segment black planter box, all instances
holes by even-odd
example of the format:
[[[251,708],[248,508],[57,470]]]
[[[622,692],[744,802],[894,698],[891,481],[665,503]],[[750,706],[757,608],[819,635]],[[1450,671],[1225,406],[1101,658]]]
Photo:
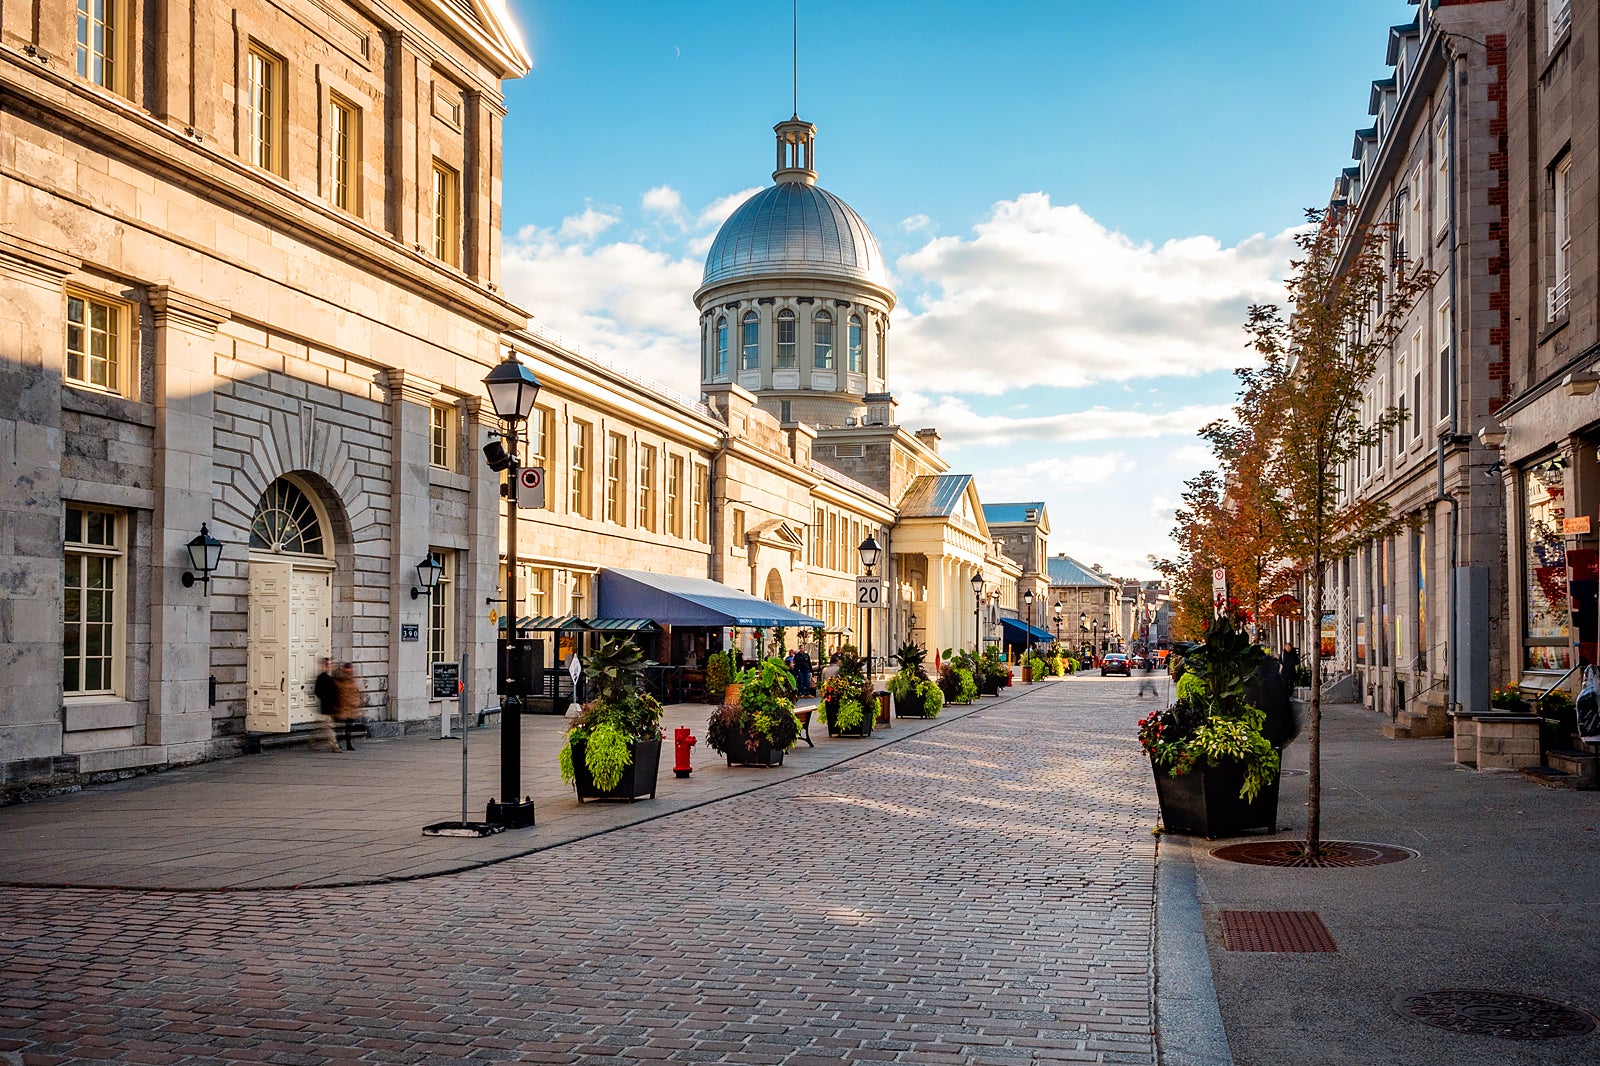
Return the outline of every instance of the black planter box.
[[[598,789],[584,760],[586,741],[579,739],[571,742],[575,783],[580,802],[591,800],[614,800],[631,801],[655,797],[662,744],[660,737],[653,740],[635,741],[632,748],[632,760],[615,788],[607,790]]]
[[[905,702],[896,701],[896,715],[900,717],[928,718],[926,700],[921,701]]]
[[[727,753],[727,763],[730,767],[737,766],[757,766],[762,767],[781,766],[783,762],[784,752],[774,747],[765,737],[740,733],[735,738],[733,750]],[[751,748],[748,743],[752,738],[755,742],[755,748]]]
[[[1209,839],[1237,836],[1254,829],[1264,829],[1268,834],[1275,833],[1279,790],[1279,777],[1261,789],[1254,801],[1240,799],[1239,792],[1244,780],[1244,768],[1235,762],[1220,767],[1196,766],[1183,775],[1176,776],[1152,763],[1164,832],[1202,836]]]
[[[979,679],[978,684],[980,696],[998,696],[1000,689],[1003,684],[1002,679],[997,677],[988,677],[986,676]]]
[[[847,737],[864,738],[872,734],[873,721],[877,713],[876,702],[863,709],[863,720],[858,726],[847,730],[836,726],[837,700],[827,700],[824,705],[828,733],[829,737]]]

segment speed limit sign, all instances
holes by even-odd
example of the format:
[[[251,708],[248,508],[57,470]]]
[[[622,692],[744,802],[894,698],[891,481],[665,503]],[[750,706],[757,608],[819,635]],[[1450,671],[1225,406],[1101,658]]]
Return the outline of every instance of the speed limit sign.
[[[867,609],[878,609],[884,607],[884,584],[881,578],[870,576],[858,576],[856,580],[856,607]]]
[[[519,508],[528,509],[542,509],[545,505],[545,469],[541,467],[529,467],[518,470],[516,503]]]

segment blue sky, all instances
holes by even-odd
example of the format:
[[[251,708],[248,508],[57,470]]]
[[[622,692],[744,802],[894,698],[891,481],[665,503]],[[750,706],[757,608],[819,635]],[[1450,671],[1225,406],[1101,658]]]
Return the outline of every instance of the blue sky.
[[[1405,0],[1275,0],[1007,3],[800,0],[799,113],[817,125],[820,184],[849,202],[871,226],[890,262],[899,299],[891,342],[891,380],[905,425],[938,425],[954,469],[974,473],[985,500],[1045,499],[1053,522],[1051,549],[1130,577],[1148,575],[1147,555],[1171,553],[1170,514],[1183,482],[1207,462],[1193,431],[1232,400],[1234,367],[1247,359],[1240,327],[1248,302],[1278,299],[1301,209],[1322,203],[1365,116],[1369,80],[1382,76],[1387,27],[1415,14]],[[507,290],[543,324],[619,363],[688,393],[696,391],[696,315],[690,298],[715,228],[746,195],[771,182],[773,124],[791,114],[791,10],[789,1],[509,0],[536,63],[530,76],[508,86],[504,205]]]

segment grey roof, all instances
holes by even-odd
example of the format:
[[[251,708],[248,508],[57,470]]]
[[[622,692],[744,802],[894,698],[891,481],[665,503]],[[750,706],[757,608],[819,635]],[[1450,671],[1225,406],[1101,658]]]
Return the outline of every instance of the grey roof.
[[[1047,572],[1050,586],[1085,587],[1103,587],[1120,588],[1117,582],[1096,572],[1080,563],[1064,555],[1058,555],[1047,558]]]
[[[901,518],[936,517],[945,517],[954,513],[959,502],[972,480],[972,476],[967,474],[921,475],[912,482],[900,504]]]
[[[772,275],[817,275],[863,281],[887,289],[888,280],[883,258],[877,242],[863,220],[844,201],[816,185],[788,181],[760,191],[747,200],[723,224],[707,256],[702,287],[729,280]]]

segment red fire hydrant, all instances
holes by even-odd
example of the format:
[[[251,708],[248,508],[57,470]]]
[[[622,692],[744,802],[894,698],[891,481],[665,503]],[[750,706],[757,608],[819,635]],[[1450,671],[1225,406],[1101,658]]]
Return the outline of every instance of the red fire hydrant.
[[[692,774],[691,759],[691,748],[698,742],[688,727],[677,727],[674,732],[675,763],[674,772],[678,778],[687,778]]]

